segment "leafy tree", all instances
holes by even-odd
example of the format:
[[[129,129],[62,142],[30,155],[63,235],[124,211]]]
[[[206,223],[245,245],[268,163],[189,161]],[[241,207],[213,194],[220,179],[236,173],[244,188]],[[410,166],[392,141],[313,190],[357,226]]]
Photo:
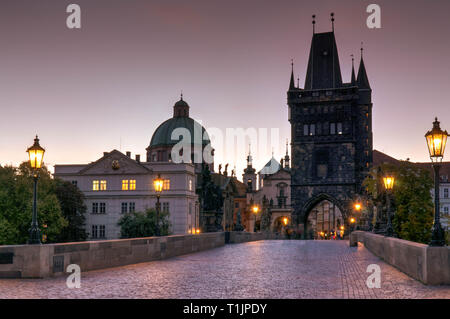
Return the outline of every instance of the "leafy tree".
[[[364,182],[371,200],[374,204],[382,207],[386,206],[386,194],[383,184],[382,179],[384,172],[388,172],[393,173],[396,179],[391,202],[391,211],[394,215],[392,220],[394,231],[400,238],[412,241],[424,243],[429,243],[431,236],[431,229],[433,222],[433,205],[431,193],[433,182],[428,171],[418,167],[411,163],[406,161],[401,161],[399,165],[387,164],[383,164],[373,169],[369,176]]]
[[[0,167],[0,244],[24,244],[28,241],[32,215],[33,187],[33,173],[29,163],[24,162],[17,168],[9,166],[4,167]],[[38,202],[38,221],[42,233],[46,235],[49,242],[56,242],[58,234],[68,223],[62,215],[60,205],[53,186],[54,181],[49,171],[44,167],[40,171],[37,198]]]
[[[65,242],[82,241],[86,240],[87,236],[85,229],[85,214],[87,209],[84,203],[84,194],[80,191],[78,187],[67,181],[62,180],[58,178],[55,178],[54,183],[54,190],[60,205],[62,214],[68,223],[66,227],[62,228],[61,231],[57,237],[57,242]]]
[[[150,237],[156,235],[156,210],[153,208],[147,210],[144,212],[133,212],[124,214],[119,220],[118,224],[121,228],[121,238],[127,238]],[[169,235],[170,222],[169,221],[169,212],[161,211],[159,215],[159,231],[161,236]]]

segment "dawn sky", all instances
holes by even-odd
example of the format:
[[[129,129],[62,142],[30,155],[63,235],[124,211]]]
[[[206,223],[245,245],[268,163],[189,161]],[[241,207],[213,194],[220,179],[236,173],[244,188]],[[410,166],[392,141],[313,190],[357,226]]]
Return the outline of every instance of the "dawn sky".
[[[374,148],[400,159],[409,158],[413,161],[429,161],[424,134],[431,128],[434,117],[438,115],[443,129],[450,130],[450,104],[447,96],[450,86],[450,18],[450,2],[446,0],[373,1],[353,0],[330,1],[192,0],[102,0],[40,1],[2,0],[0,6],[0,164],[17,164],[26,159],[25,151],[37,132],[46,151],[45,160],[47,165],[91,162],[98,159],[104,151],[118,149],[145,157],[145,150],[157,125],[172,116],[172,106],[179,98],[181,90],[190,106],[190,115],[209,128],[279,128],[280,138],[273,155],[279,160],[285,153],[285,139],[290,137],[286,100],[292,57],[296,75],[303,87],[312,34],[311,15],[317,14],[316,32],[331,31],[330,12],[335,12],[335,30],[343,81],[349,82],[351,69],[351,54],[355,55],[356,68],[359,62],[360,42],[364,41],[364,59],[372,89]],[[217,150],[215,165],[229,163],[231,168],[236,165],[239,179],[245,164],[248,147],[236,153]],[[76,2],[81,8],[82,30],[71,30],[66,27],[66,6]],[[366,8],[371,2],[381,6],[381,29],[368,29]],[[272,149],[270,145],[265,149],[253,149],[255,166],[258,171],[270,158]]]

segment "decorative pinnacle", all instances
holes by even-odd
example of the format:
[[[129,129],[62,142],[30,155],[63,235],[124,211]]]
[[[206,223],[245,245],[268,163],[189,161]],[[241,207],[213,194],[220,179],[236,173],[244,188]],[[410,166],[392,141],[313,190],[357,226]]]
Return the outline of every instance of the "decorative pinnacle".
[[[315,32],[315,25],[316,21],[315,20],[316,16],[314,13],[312,16],[313,21],[312,19],[313,29],[313,35]]]

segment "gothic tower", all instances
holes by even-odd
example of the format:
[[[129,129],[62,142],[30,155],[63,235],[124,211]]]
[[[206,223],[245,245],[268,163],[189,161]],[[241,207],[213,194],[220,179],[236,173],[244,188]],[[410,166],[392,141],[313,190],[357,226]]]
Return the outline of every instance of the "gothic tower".
[[[367,174],[372,163],[372,112],[371,91],[361,50],[361,58],[357,78],[353,69],[350,83],[343,83],[341,73],[333,26],[333,32],[313,34],[304,88],[296,87],[294,81],[294,72],[292,71],[288,94],[289,120],[291,124],[291,169],[292,173],[291,186],[291,195],[295,221],[301,231],[306,230],[308,214],[314,206],[324,200],[330,201],[340,209],[345,219],[351,211],[353,202],[362,190],[362,182]]]
[[[247,193],[251,193],[256,191],[256,170],[253,168],[252,163],[252,158],[251,153],[249,147],[249,153],[247,157],[247,166],[244,170],[243,178],[243,182],[247,185]]]

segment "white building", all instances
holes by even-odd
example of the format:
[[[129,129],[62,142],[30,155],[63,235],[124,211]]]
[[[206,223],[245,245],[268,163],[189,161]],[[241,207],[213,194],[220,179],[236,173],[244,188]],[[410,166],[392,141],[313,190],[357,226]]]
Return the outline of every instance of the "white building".
[[[148,208],[154,208],[156,203],[156,193],[153,186],[153,180],[159,175],[164,180],[164,184],[160,199],[162,209],[170,212],[171,234],[186,234],[199,225],[199,210],[198,197],[195,192],[195,169],[193,164],[176,164],[168,162],[140,162],[140,158],[132,159],[130,152],[126,155],[116,150],[104,153],[103,157],[89,164],[75,165],[55,165],[55,176],[77,185],[86,197],[85,203],[87,207],[86,222],[86,230],[90,239],[113,239],[120,238],[120,228],[117,223],[124,213],[135,211],[143,212]]]

